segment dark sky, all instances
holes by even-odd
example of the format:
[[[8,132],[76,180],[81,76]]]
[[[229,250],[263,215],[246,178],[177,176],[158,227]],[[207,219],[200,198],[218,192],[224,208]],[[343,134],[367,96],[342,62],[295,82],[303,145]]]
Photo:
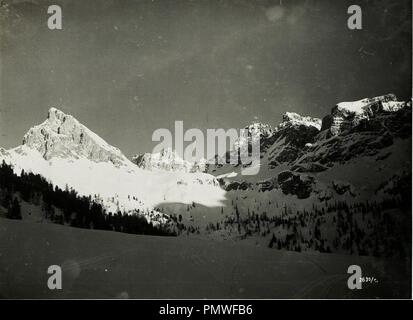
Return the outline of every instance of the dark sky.
[[[335,103],[394,92],[400,99],[411,99],[411,0],[377,1],[288,0],[264,1],[225,0],[173,1],[94,0],[50,1],[0,0],[0,146],[8,148],[18,145],[28,128],[43,121],[50,106],[55,106],[74,116],[110,143],[118,147],[127,155],[151,151],[155,144],[151,140],[152,132],[158,128],[172,128],[175,120],[184,120],[184,128],[241,128],[255,119],[274,125],[279,123],[284,112],[293,111],[306,115],[321,117],[328,113]],[[53,32],[47,28],[47,7],[51,4],[59,4],[63,11],[63,30]],[[352,31],[347,28],[347,7],[352,4],[359,4],[363,11],[363,31]]]

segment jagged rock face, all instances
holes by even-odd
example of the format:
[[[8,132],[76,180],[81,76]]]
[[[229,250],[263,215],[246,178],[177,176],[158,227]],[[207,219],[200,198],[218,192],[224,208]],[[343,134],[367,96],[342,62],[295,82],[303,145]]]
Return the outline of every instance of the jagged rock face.
[[[358,125],[350,130],[349,131],[350,134],[355,132],[362,133],[366,133],[368,132],[383,135],[386,131],[390,134],[395,137],[406,138],[411,137],[411,108],[410,104],[403,102],[400,109],[394,109],[391,111],[383,111],[377,114],[371,118],[362,119]]]
[[[245,191],[246,190],[252,189],[254,188],[251,183],[249,183],[245,181],[240,182],[236,181],[231,181],[227,179],[219,178],[221,179],[218,179],[220,185],[223,189],[227,191],[236,190],[241,190]]]
[[[317,142],[309,152],[303,155],[296,165],[296,166],[306,164],[306,167],[311,167],[315,164],[317,165],[331,166],[335,163],[343,163],[353,158],[364,156],[372,156],[380,152],[380,150],[393,144],[393,137],[387,133],[377,138],[377,135],[369,134],[362,135],[358,134],[350,134],[345,136],[341,136],[337,139],[332,138],[328,140]]]
[[[286,113],[283,117],[283,121],[276,129],[276,131],[271,138],[266,143],[271,146],[278,143],[281,146],[270,152],[268,156],[270,168],[273,168],[282,163],[291,163],[303,155],[305,151],[306,145],[311,144],[315,141],[316,136],[319,134],[321,126],[321,119],[303,116],[296,113]]]
[[[397,138],[405,139],[411,137],[411,103],[397,101],[396,97],[392,94],[352,102],[345,102],[337,104],[332,110],[331,115],[322,121],[316,118],[301,116],[295,113],[286,113],[283,117],[283,122],[272,130],[270,126],[260,124],[253,127],[262,130],[260,145],[261,159],[267,159],[269,168],[274,169],[282,165],[288,165],[292,171],[299,173],[314,173],[328,170],[336,163],[343,163],[351,159],[363,156],[374,156],[384,148],[391,146]]]
[[[397,101],[396,97],[390,94],[369,99],[365,99],[351,103],[339,103],[333,109],[330,116],[330,123],[316,118],[304,117],[294,113],[288,113],[284,115],[283,122],[272,130],[270,134],[261,136],[261,162],[260,173],[255,177],[237,178],[230,176],[220,184],[227,192],[239,192],[245,189],[261,192],[270,192],[276,188],[285,194],[294,195],[301,199],[306,199],[315,195],[320,201],[326,201],[337,196],[358,197],[360,192],[360,185],[348,183],[345,176],[341,177],[342,181],[327,180],[334,176],[336,169],[341,175],[346,167],[358,169],[365,159],[379,165],[374,171],[378,178],[383,171],[383,177],[392,165],[396,155],[400,159],[399,155],[409,142],[411,138],[411,103]],[[222,175],[232,171],[236,173],[240,171],[240,166],[224,166],[215,174]],[[361,177],[370,174],[366,172],[360,172]],[[334,115],[336,123],[332,122]],[[406,159],[406,163],[412,160]],[[342,121],[340,125],[338,120]]]
[[[249,139],[240,139],[235,143],[232,151],[226,155],[226,160],[229,164],[230,156],[238,152],[239,148],[247,143],[254,142],[253,138],[260,139],[260,158],[264,157],[268,151],[278,140],[279,143],[282,139],[283,148],[269,155],[270,166],[276,166],[280,163],[295,161],[302,153],[302,148],[308,143],[314,142],[315,136],[319,133],[321,126],[321,119],[304,116],[302,116],[296,113],[288,112],[283,115],[283,122],[275,128],[265,124],[259,123],[254,123],[244,128],[251,132],[259,133]]]
[[[284,171],[279,173],[277,177],[271,177],[271,178],[253,183],[245,181],[235,181],[225,178],[219,178],[218,180],[221,187],[227,191],[237,191],[256,190],[259,192],[269,192],[275,189],[280,189],[285,195],[295,195],[299,199],[305,199],[309,197],[314,190],[315,179],[309,176],[291,172],[292,171]]]
[[[215,155],[215,158],[210,160],[209,163],[213,165],[212,168],[221,167],[224,163],[229,164],[234,164],[235,161],[237,165],[242,164],[239,156],[241,150],[245,152],[250,147],[253,145],[257,146],[256,143],[260,143],[260,154],[262,155],[265,151],[267,146],[272,144],[271,139],[274,133],[274,128],[269,125],[258,122],[254,122],[244,128],[245,132],[249,135],[242,135],[234,141],[234,144],[229,148],[232,148],[223,155]],[[208,170],[208,167],[205,168]],[[238,158],[238,162],[236,161]]]
[[[321,130],[329,130],[330,135],[337,135],[344,131],[349,130],[357,126],[363,120],[373,118],[378,115],[386,113],[396,112],[406,106],[406,102],[399,102],[394,94],[389,94],[372,98],[366,98],[361,100],[350,102],[343,102],[336,105],[332,110],[331,114],[323,118],[322,126]]]
[[[377,154],[384,148],[391,146],[396,138],[406,139],[411,137],[411,108],[405,104],[405,107],[397,111],[378,113],[372,118],[360,120],[359,124],[349,130],[341,132],[338,136],[332,136],[322,137],[309,147],[306,152],[294,166],[309,167],[315,164],[330,165],[336,162],[343,163],[351,159],[363,156],[373,156]]]
[[[5,149],[0,147],[0,156],[7,156],[8,154],[8,153]]]
[[[257,122],[255,122],[243,128],[249,133],[249,138],[241,137],[234,143],[232,152],[237,152],[241,148],[245,148],[248,143],[251,144],[257,142],[259,138],[261,144],[259,148],[262,148],[262,143],[268,139],[272,137],[275,131],[270,125]]]
[[[267,151],[270,146],[274,144],[276,140],[285,139],[284,143],[296,147],[301,148],[305,146],[305,144],[313,142],[315,136],[319,133],[322,123],[321,119],[306,116],[302,116],[296,113],[288,112],[283,115],[283,122],[276,127],[271,133],[271,135],[263,135],[261,138],[261,148],[263,152]]]
[[[300,126],[302,125],[306,127],[314,127],[320,130],[322,122],[321,119],[307,116],[302,116],[296,113],[292,112],[286,112],[283,116],[283,121],[278,128],[282,128],[292,126]]]
[[[167,171],[192,172],[205,172],[207,164],[205,160],[201,159],[200,161],[193,163],[180,158],[176,152],[169,148],[167,148],[158,153],[147,153],[140,155],[134,156],[131,161],[141,168],[147,170],[154,170],[152,169]]]
[[[231,182],[227,181],[223,184],[226,191],[237,190],[244,190],[257,188],[259,192],[264,192],[271,191],[274,189],[281,189],[282,192],[287,195],[295,195],[299,199],[304,199],[308,198],[313,190],[314,178],[304,175],[297,174],[290,171],[284,171],[279,173],[277,177],[273,177],[266,180],[260,181],[254,184],[243,182]]]
[[[285,138],[285,143],[290,144],[299,148],[303,147],[308,143],[312,143],[315,137],[320,131],[322,122],[321,119],[304,116],[300,116],[299,114],[287,112],[287,113],[283,115],[283,122],[277,127],[277,131],[276,136]]]
[[[51,108],[48,113],[48,118],[41,124],[30,129],[25,135],[23,139],[23,145],[40,152],[45,160],[49,160],[54,157],[79,159],[83,157],[96,162],[111,162],[116,165],[123,165],[127,159],[117,148],[111,146],[98,136],[80,123],[72,116],[66,114],[55,108]]]

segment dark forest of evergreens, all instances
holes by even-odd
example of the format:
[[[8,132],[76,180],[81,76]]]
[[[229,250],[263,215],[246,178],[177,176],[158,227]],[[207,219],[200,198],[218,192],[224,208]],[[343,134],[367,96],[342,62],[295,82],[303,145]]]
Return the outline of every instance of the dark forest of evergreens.
[[[396,194],[389,194],[388,198],[349,204],[344,201],[337,201],[319,206],[314,205],[306,210],[296,211],[287,206],[280,208],[278,214],[263,212],[258,213],[248,210],[248,215],[241,215],[235,202],[233,206],[232,214],[225,216],[221,222],[207,224],[206,231],[210,233],[219,230],[226,230],[239,235],[240,240],[253,236],[259,236],[269,239],[268,247],[273,248],[300,252],[310,250],[328,253],[343,253],[370,256],[408,258],[411,252],[411,175],[407,175],[399,180],[395,188]],[[282,235],[278,235],[277,231],[281,231]]]

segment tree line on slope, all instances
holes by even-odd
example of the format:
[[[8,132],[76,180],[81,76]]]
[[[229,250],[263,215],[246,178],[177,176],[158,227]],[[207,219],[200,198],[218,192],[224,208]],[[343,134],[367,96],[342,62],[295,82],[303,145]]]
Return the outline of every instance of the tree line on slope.
[[[235,203],[231,214],[224,217],[222,221],[215,223],[209,223],[206,227],[206,232],[210,233],[222,230],[237,235],[239,239],[245,239],[249,237],[256,236],[268,239],[268,246],[271,248],[301,252],[311,250],[328,253],[341,253],[385,257],[398,257],[403,259],[410,256],[411,248],[411,196],[402,193],[400,197],[387,198],[380,201],[369,201],[351,204],[341,201],[330,203],[322,207],[314,206],[307,210],[295,211],[286,205],[277,212],[269,212],[255,213],[248,210],[247,214],[241,215]]]
[[[37,174],[27,173],[22,170],[20,176],[14,173],[13,168],[3,161],[0,167],[0,205],[6,209],[6,217],[12,219],[22,219],[21,206],[19,198],[23,201],[37,206],[41,206],[46,219],[59,224],[67,224],[74,227],[91,229],[108,230],[136,234],[171,236],[176,234],[162,225],[155,226],[148,222],[145,217],[139,214],[134,214],[128,215],[119,211],[115,213],[110,212],[106,212],[102,205],[90,197],[79,196],[75,190],[67,188],[63,190],[56,186],[55,187],[43,177]]]

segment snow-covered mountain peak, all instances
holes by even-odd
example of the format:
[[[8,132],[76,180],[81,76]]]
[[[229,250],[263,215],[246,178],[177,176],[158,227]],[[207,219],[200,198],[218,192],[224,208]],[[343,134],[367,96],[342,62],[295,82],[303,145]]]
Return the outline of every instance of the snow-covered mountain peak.
[[[341,102],[336,105],[332,112],[346,112],[355,114],[359,114],[363,113],[367,111],[368,107],[374,104],[382,102],[397,101],[397,99],[395,95],[391,93],[389,94],[388,94],[371,98],[365,98],[360,100],[348,102]]]
[[[4,148],[0,147],[0,156],[4,156],[8,155],[8,153]]]
[[[273,127],[270,125],[259,122],[256,121],[245,127],[244,129],[248,130],[251,133],[258,133],[261,135],[259,136],[263,136],[267,137],[272,135],[274,131]]]
[[[272,137],[275,131],[271,125],[266,124],[256,121],[255,121],[243,128],[247,131],[248,135],[243,134],[238,138],[235,141],[230,150],[228,154],[223,156],[228,157],[232,154],[238,154],[239,149],[243,149],[249,144],[253,144]],[[219,156],[223,155],[216,155]]]
[[[63,121],[63,118],[67,117],[74,118],[70,115],[66,115],[65,113],[54,107],[51,107],[48,111],[48,119],[51,121]]]
[[[124,155],[116,148],[110,145],[96,134],[83,125],[72,116],[67,114],[56,108],[53,107],[49,109],[47,119],[41,124],[31,128],[25,135],[23,139],[23,145],[40,152],[44,159],[48,160],[55,157],[64,158],[86,158],[95,162],[111,162],[116,165],[123,165],[128,161]]]
[[[283,121],[280,125],[279,128],[284,128],[287,126],[298,126],[303,125],[307,127],[311,126],[317,128],[319,131],[321,128],[322,120],[318,118],[315,118],[307,116],[302,116],[296,113],[292,112],[286,112],[283,116]]]
[[[332,110],[332,114],[338,114],[346,116],[353,115],[361,115],[367,113],[371,111],[371,107],[374,106],[378,107],[383,103],[387,105],[388,103],[397,102],[397,98],[393,93],[388,94],[371,98],[365,98],[360,100],[347,102],[341,102],[336,105]],[[373,111],[378,111],[377,109]]]
[[[348,102],[343,102],[339,103],[332,109],[331,114],[323,118],[322,130],[328,129],[332,135],[336,135],[345,130],[353,128],[359,124],[361,120],[368,119],[384,112],[396,112],[402,109],[408,105],[408,103],[401,101],[397,101],[397,97],[393,94],[388,94],[371,98],[365,98],[360,100]]]
[[[188,172],[204,172],[205,170],[206,160],[202,159],[199,162],[195,163],[182,159],[178,154],[178,153],[171,148],[164,148],[161,152],[155,153],[146,153],[139,155],[137,155],[132,158],[132,162],[136,164],[139,167],[146,170],[160,170],[165,171]]]

